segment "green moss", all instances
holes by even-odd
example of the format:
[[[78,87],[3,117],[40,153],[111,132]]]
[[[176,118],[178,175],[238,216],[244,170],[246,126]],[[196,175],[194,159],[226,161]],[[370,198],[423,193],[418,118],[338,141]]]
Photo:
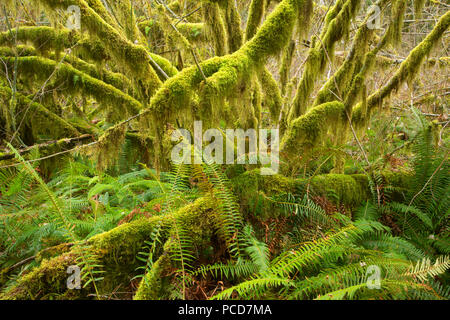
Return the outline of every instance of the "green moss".
[[[74,94],[78,93],[89,96],[95,99],[103,106],[103,110],[108,110],[110,115],[115,117],[110,120],[122,119],[130,115],[137,114],[142,107],[139,101],[138,101],[116,88],[90,76],[89,75],[74,68],[70,65],[64,64],[59,64],[53,60],[37,57],[18,57],[18,73],[21,78],[29,81],[33,79],[44,81],[52,75],[51,81],[65,86],[65,90],[64,94],[70,93]],[[6,62],[13,63],[14,58],[5,58]],[[121,113],[116,111],[121,109]]]
[[[18,45],[16,49],[16,50],[12,48],[8,47],[0,47],[0,56],[9,56],[7,57],[15,56],[17,52],[18,57],[19,56],[29,56],[36,55],[36,51],[33,46],[23,45]]]
[[[242,46],[243,42],[243,36],[241,28],[241,21],[240,16],[235,6],[234,0],[225,0],[223,2],[225,13],[225,17],[228,43],[229,53],[232,53],[236,51]]]
[[[326,174],[328,175],[319,175],[310,180],[310,187],[313,194],[324,196],[339,205],[342,204],[348,207],[352,207],[354,208],[358,206],[364,201],[371,197],[367,176],[363,175]]]
[[[65,48],[73,47],[80,39],[80,35],[74,31],[64,30],[56,30],[50,27],[32,27],[25,26],[15,29],[12,37],[9,31],[0,33],[0,46],[7,45],[12,46],[14,42],[14,38],[17,37],[17,41],[21,43],[31,43],[37,51],[44,55],[48,54],[50,50],[61,51]]]
[[[168,249],[167,247],[169,243],[166,243],[163,254],[161,255],[153,265],[151,269],[143,278],[133,299],[136,300],[159,300],[163,295],[163,286],[164,274],[171,266]]]
[[[337,1],[326,17],[326,24],[320,36],[320,41],[316,41],[314,46],[309,51],[304,72],[298,86],[296,95],[288,116],[288,123],[292,122],[296,118],[305,113],[308,108],[310,96],[314,88],[315,83],[318,78],[323,72],[330,61],[333,62],[335,44],[343,38],[348,32],[351,21],[357,13],[361,0],[348,0],[343,5],[342,1]]]
[[[369,43],[374,33],[373,29],[367,28],[367,21],[371,18],[371,13],[369,13],[359,27],[353,42],[351,50],[338,70],[331,76],[318,93],[313,105],[316,106],[334,100],[338,100],[338,96],[342,99],[346,100],[346,105],[353,105],[353,100],[349,101],[349,95],[353,98],[357,97],[358,93],[357,90],[352,92],[351,88],[359,89],[364,82],[362,74],[354,76],[361,68],[367,52]],[[354,82],[363,81],[360,83],[354,83],[352,88],[352,81]]]
[[[140,263],[136,258],[137,253],[142,250],[142,247],[156,225],[160,223],[170,225],[171,221],[168,215],[145,218],[129,223],[124,224],[109,231],[95,236],[89,239],[84,250],[89,250],[96,255],[106,278],[97,284],[101,293],[109,293],[120,284],[128,284],[132,275]],[[57,294],[65,297],[72,296],[72,298],[86,298],[93,290],[92,286],[82,290],[68,290],[66,285],[67,275],[66,270],[71,265],[76,265],[80,256],[75,247],[69,252],[48,260],[44,260],[40,266],[35,268],[28,274],[20,279],[17,284],[0,296],[1,299],[42,299],[51,294]],[[173,217],[192,228],[192,233],[195,240],[204,239],[203,235],[209,236],[213,230],[207,218],[214,204],[208,199],[202,198],[173,213]]]
[[[269,110],[270,115],[273,122],[277,124],[280,113],[282,105],[282,100],[280,90],[277,83],[268,69],[264,68],[260,74],[260,78],[263,95],[263,107]]]
[[[308,33],[310,28],[311,21],[312,15],[313,17],[314,1],[312,0],[304,0],[304,2],[302,10],[300,10],[298,17],[297,29],[298,37],[299,41],[303,41],[302,40],[308,37]]]
[[[295,50],[295,41],[291,41],[286,50],[284,51],[280,69],[280,79],[281,95],[284,96],[286,92],[286,87],[288,82],[292,61]]]
[[[24,123],[31,127],[33,137],[37,140],[38,136],[43,136],[52,137],[56,139],[60,138],[75,137],[80,134],[77,129],[76,129],[66,121],[40,104],[36,102],[17,92],[17,104],[16,109],[19,115],[18,122],[22,121],[24,115],[25,116]],[[0,97],[5,101],[9,101],[12,93],[10,88],[0,86]],[[26,113],[25,110],[29,110]]]
[[[311,151],[314,147],[318,147],[324,140],[329,130],[333,130],[334,135],[338,131],[342,123],[346,122],[345,107],[341,102],[334,101],[323,104],[311,109],[304,115],[294,120],[289,127],[282,140],[280,149],[282,153],[284,153],[292,157],[295,157],[306,152]]]
[[[134,87],[131,82],[127,77],[120,73],[112,72],[104,68],[88,63],[83,60],[79,59],[75,57],[68,56],[66,58],[67,62],[75,68],[92,77],[102,81],[107,84],[109,84],[118,89],[127,93]],[[51,58],[55,60],[57,58],[50,55],[50,59]]]
[[[227,41],[225,25],[221,15],[220,9],[218,4],[213,2],[205,1],[202,6],[203,16],[206,27],[207,34],[209,39],[213,40],[215,52],[215,56],[224,56],[227,52]]]
[[[259,169],[251,171],[248,171],[232,179],[233,191],[238,197],[241,209],[245,216],[250,219],[253,217],[263,218],[270,217],[275,217],[282,214],[282,209],[267,198],[284,193],[295,193],[295,181],[280,175],[266,176],[261,176]]]
[[[66,271],[69,266],[76,264],[76,255],[72,253],[66,253],[49,260],[43,260],[40,267],[34,269],[19,280],[17,285],[10,289],[4,294],[0,295],[0,299],[7,300],[30,300],[45,299],[46,296],[50,294],[60,296],[67,290],[66,281],[68,276]],[[78,297],[87,292],[83,290],[73,290],[73,293]]]
[[[216,57],[200,63],[201,72],[196,66],[189,67],[166,81],[152,98],[148,107],[140,113],[141,129],[151,128],[150,135],[155,136],[155,150],[157,166],[164,161],[160,157],[165,154],[162,144],[167,123],[176,120],[187,127],[193,119],[207,119],[224,106],[214,102],[222,101],[230,96],[237,96],[239,85],[243,84],[245,79],[250,79],[253,74],[260,69],[270,56],[277,54],[283,49],[291,37],[293,29],[297,21],[298,14],[302,7],[304,1],[296,0],[284,0],[276,7],[263,24],[255,36],[237,51],[230,55],[222,57]],[[248,109],[249,115],[253,118],[254,109]],[[198,91],[200,98],[195,97]],[[203,75],[207,78],[205,82]]]
[[[189,41],[193,43],[206,41],[206,34],[205,27],[204,23],[179,23],[176,27]]]
[[[376,107],[382,105],[383,100],[388,97],[389,97],[392,92],[398,90],[404,82],[411,82],[418,73],[422,63],[429,54],[434,46],[441,38],[450,25],[450,12],[443,15],[433,29],[420,44],[415,47],[409,54],[407,58],[403,61],[398,69],[385,85],[368,97],[366,106],[360,103],[354,107],[352,114],[352,121],[356,126],[360,127],[364,126],[368,118]]]
[[[392,5],[391,12],[391,21],[387,33],[387,37],[386,39],[388,43],[394,46],[399,46],[401,43],[401,39],[403,23],[405,11],[407,6],[406,1],[400,0],[395,0]],[[421,0],[418,1],[421,2]]]
[[[140,37],[140,33],[137,25],[132,3],[130,0],[123,0],[121,1],[114,1],[110,2],[111,8],[109,9],[114,11],[114,16],[117,20],[117,24],[121,27],[125,36],[129,41],[133,42],[141,40]]]
[[[247,41],[251,39],[256,33],[257,29],[259,26],[262,20],[265,13],[266,0],[252,0],[250,6],[249,11],[246,28],[245,35],[245,41]]]
[[[260,28],[255,36],[251,40],[247,42],[241,50],[245,52],[256,64],[259,64],[270,56],[280,52],[288,42],[292,34],[300,8],[304,1],[286,0],[280,3],[272,12]]]
[[[167,75],[167,76],[172,77],[178,73],[178,71],[170,62],[170,61],[159,55],[153,53],[149,53],[152,58],[158,65]]]
[[[81,11],[81,22],[82,28],[86,28],[91,34],[96,36],[110,53],[118,65],[123,65],[130,74],[130,78],[135,79],[140,88],[143,95],[147,101],[152,96],[161,84],[161,82],[151,64],[148,54],[148,52],[144,46],[135,44],[126,39],[118,30],[106,22],[83,0],[62,1],[50,0],[39,0],[44,4],[52,9],[65,8],[69,5],[75,4],[79,6]]]
[[[352,210],[357,208],[360,204],[373,198],[370,190],[368,176],[361,174],[354,174],[350,175],[340,174],[327,174],[315,176],[307,179],[299,179],[287,178],[281,175],[265,176],[261,176],[259,170],[252,170],[244,173],[232,179],[233,190],[239,199],[242,211],[251,219],[257,217],[262,219],[279,216],[284,214],[284,210],[282,206],[269,199],[269,197],[274,197],[284,194],[289,193],[294,195],[298,198],[302,198],[307,189],[310,195],[324,197],[338,206],[342,205],[347,208]],[[402,190],[410,184],[411,178],[411,174],[406,172],[390,172],[386,171],[381,173],[386,185],[396,190]],[[394,198],[402,196],[398,191],[393,194]]]

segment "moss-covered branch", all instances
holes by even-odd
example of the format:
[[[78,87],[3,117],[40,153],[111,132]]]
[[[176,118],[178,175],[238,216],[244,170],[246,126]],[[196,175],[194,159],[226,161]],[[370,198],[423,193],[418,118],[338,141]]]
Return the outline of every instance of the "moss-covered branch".
[[[61,151],[68,150],[74,147],[77,143],[92,139],[93,138],[90,134],[86,134],[78,137],[70,138],[65,138],[60,140],[54,141],[50,141],[18,150],[19,154],[23,155],[32,151],[33,150],[39,150],[40,155],[46,154],[48,149],[52,149],[57,146]],[[5,160],[9,160],[15,158],[15,153],[0,153],[0,161]]]
[[[218,106],[212,110],[198,109],[198,104],[194,103],[195,92],[199,90],[201,101],[224,98],[231,94],[241,80],[250,75],[261,67],[268,57],[278,53],[284,47],[291,37],[293,29],[297,21],[299,11],[303,4],[303,0],[283,0],[270,15],[253,38],[237,51],[229,56],[212,58],[200,64],[202,72],[195,66],[186,69],[167,81],[152,99],[150,106],[140,114],[148,116],[147,121],[143,121],[143,125],[153,129],[156,139],[156,147],[161,146],[162,137],[166,123],[170,121],[181,120],[191,120],[198,117],[207,120],[211,119],[210,114],[223,108]],[[199,102],[201,106],[211,106],[211,104]],[[157,158],[162,155],[157,148]],[[203,74],[208,78],[204,82]]]
[[[359,126],[363,125],[375,107],[381,105],[384,99],[388,97],[393,92],[399,89],[404,82],[412,81],[420,69],[421,64],[430,53],[433,48],[441,38],[444,33],[450,26],[450,12],[448,12],[441,17],[436,25],[423,41],[413,49],[405,60],[401,64],[396,72],[385,85],[367,98],[367,102],[365,104],[361,103],[354,108],[352,115],[352,122]]]
[[[347,175],[343,174],[328,174],[318,175],[311,178],[299,178],[301,179],[288,178],[281,175],[267,176],[261,176],[259,170],[252,170],[244,173],[232,179],[233,188],[240,201],[241,209],[245,215],[250,215],[253,219],[255,216],[262,219],[284,215],[283,208],[271,201],[268,197],[275,197],[288,193],[302,198],[306,191],[312,196],[326,197],[330,201],[338,205],[342,205],[349,209],[354,209],[366,201],[372,199],[372,195],[370,189],[368,175],[360,174]],[[406,189],[411,182],[412,176],[406,172],[392,172],[386,171],[381,174],[384,184],[391,187],[396,191],[391,196],[402,198],[401,191]]]
[[[334,135],[336,135],[346,119],[345,112],[345,107],[343,103],[336,101],[328,102],[311,109],[305,114],[291,122],[281,142],[281,152],[294,157],[304,153],[310,151],[315,147],[321,146],[327,136],[327,134],[331,129]]]
[[[265,0],[252,0],[250,4],[249,12],[247,22],[245,34],[245,41],[247,41],[251,39],[256,33],[258,28],[261,23],[265,13],[267,1]]]
[[[205,27],[204,23],[200,22],[201,23],[179,23],[175,26],[180,32],[190,43],[206,42],[206,34]],[[161,25],[159,21],[154,19],[150,19],[139,23],[138,25],[141,32],[147,36],[147,38],[151,39],[153,44],[158,41],[165,42],[164,36],[164,32]]]
[[[207,0],[203,0],[202,9],[204,21],[206,28],[208,39],[211,39],[213,43],[216,56],[223,56],[228,52],[227,43],[227,37],[225,25],[221,14],[219,4],[216,2]]]
[[[123,37],[118,30],[107,23],[83,0],[66,0],[62,1],[52,0],[40,0],[43,4],[52,9],[66,8],[70,5],[79,5],[81,12],[81,23],[82,27],[88,30],[91,34],[96,36],[102,43],[115,60],[117,64],[125,67],[131,78],[135,79],[141,88],[142,93],[148,99],[156,92],[157,88],[161,86],[161,81],[158,77],[156,72],[151,66],[151,61],[148,50],[143,46],[135,44]]]
[[[229,53],[232,53],[236,51],[242,46],[243,42],[243,34],[241,28],[241,19],[236,7],[234,0],[225,0],[223,2],[227,33],[228,35],[228,45]]]
[[[34,139],[41,135],[58,139],[66,137],[73,137],[81,135],[78,130],[64,119],[52,112],[40,104],[19,93],[16,93],[17,99],[17,103],[16,110],[21,110],[20,115],[17,120],[17,124],[21,122],[27,124],[31,129]],[[6,87],[0,86],[0,97],[7,106],[7,103],[11,98],[12,93],[10,88]]]
[[[117,119],[122,119],[129,115],[137,114],[142,107],[140,102],[116,88],[99,80],[94,78],[87,74],[76,69],[70,65],[66,64],[59,64],[52,60],[40,57],[31,57],[20,57],[17,59],[18,65],[18,76],[29,84],[32,79],[44,81],[50,78],[52,82],[64,85],[65,93],[69,93],[76,94],[81,93],[89,96],[93,98],[102,105],[104,109],[111,111],[114,106],[115,113],[109,113]],[[4,60],[10,64],[14,63],[14,58],[5,57]],[[112,116],[111,120],[114,120]]]
[[[347,0],[343,5],[341,1],[336,2],[335,6],[329,11],[325,19],[326,24],[319,38],[315,42],[309,52],[303,74],[298,86],[296,95],[290,110],[287,121],[288,124],[301,115],[307,110],[310,96],[314,88],[315,83],[318,78],[323,72],[325,68],[333,57],[335,44],[345,36],[348,32],[350,24],[358,9],[361,1],[359,0]]]
[[[140,263],[135,257],[149,239],[151,233],[157,225],[170,225],[171,218],[166,215],[161,215],[148,218],[143,218],[134,222],[123,224],[109,231],[90,238],[84,246],[84,250],[96,255],[98,263],[102,265],[102,269],[105,273],[105,278],[97,285],[103,294],[108,294],[120,284],[128,284]],[[82,290],[71,290],[67,289],[66,281],[69,276],[66,271],[69,266],[78,264],[77,259],[80,255],[77,251],[77,244],[71,251],[51,259],[43,261],[40,266],[21,278],[17,283],[5,293],[0,295],[0,299],[16,300],[31,299],[43,299],[50,294],[56,295],[60,298],[85,298],[94,290],[91,286]],[[212,211],[213,205],[210,200],[202,198],[173,213],[173,217],[190,226],[193,232],[193,238],[201,239],[203,233],[213,231],[208,221],[204,221],[208,212]]]

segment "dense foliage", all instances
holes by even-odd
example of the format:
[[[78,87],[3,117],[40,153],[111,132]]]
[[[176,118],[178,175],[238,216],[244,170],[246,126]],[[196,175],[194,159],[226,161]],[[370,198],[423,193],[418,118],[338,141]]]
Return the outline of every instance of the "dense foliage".
[[[447,4],[432,0],[380,0],[375,2],[355,0],[176,0],[172,1],[60,0],[19,1],[10,0],[0,3],[0,273],[0,299],[450,299],[450,234],[449,219],[450,197],[448,114],[448,31],[450,15]],[[261,176],[259,164],[215,164],[205,157],[193,164],[171,162],[172,133],[182,128],[191,130],[199,119],[205,128],[280,129],[279,173]],[[75,266],[81,269],[81,288],[68,287],[69,270]],[[380,10],[380,24],[373,29],[374,6]],[[274,138],[269,151],[274,155]]]

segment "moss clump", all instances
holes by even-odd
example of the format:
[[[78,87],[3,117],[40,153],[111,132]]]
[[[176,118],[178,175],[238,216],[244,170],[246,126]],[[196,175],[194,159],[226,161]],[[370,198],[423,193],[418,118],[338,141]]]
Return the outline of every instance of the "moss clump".
[[[130,223],[123,224],[107,232],[94,236],[88,240],[84,249],[96,255],[98,261],[105,273],[105,279],[97,284],[101,294],[110,292],[120,284],[128,284],[131,276],[139,265],[136,255],[142,248],[155,226],[160,224],[169,226],[171,222],[171,216],[190,228],[195,241],[204,241],[206,237],[210,236],[213,229],[209,222],[207,213],[211,211],[214,204],[208,199],[202,198],[189,205],[169,215],[156,216],[149,218],[143,218]],[[76,265],[80,255],[76,247],[69,252],[48,260],[43,260],[42,264],[20,279],[17,284],[0,296],[1,299],[13,300],[32,299],[44,299],[47,295],[56,294],[65,298],[69,297],[81,299],[87,298],[87,294],[94,292],[92,286],[82,290],[68,290],[66,285],[67,275],[66,270],[71,265]]]
[[[261,176],[259,170],[252,170],[244,173],[232,179],[233,190],[239,199],[242,211],[250,217],[256,216],[260,218],[265,218],[276,217],[284,214],[284,210],[282,206],[268,198],[288,193],[292,194],[301,199],[307,190],[311,195],[325,197],[332,202],[339,206],[342,205],[347,208],[351,209],[355,209],[362,203],[372,198],[367,175],[359,174],[346,175],[344,174],[325,174],[306,179],[302,178],[301,179],[287,178],[281,175],[265,176]],[[406,172],[390,172],[386,171],[381,173],[386,186],[390,186],[397,190],[407,187],[411,180],[411,175]],[[396,194],[393,196],[400,196]]]
[[[280,149],[282,153],[284,153],[290,156],[296,156],[305,152],[311,151],[315,147],[319,147],[324,141],[329,130],[333,130],[334,135],[338,131],[340,127],[346,120],[344,103],[335,101],[323,104],[316,107],[307,112],[306,114],[294,120],[289,127],[282,140]]]

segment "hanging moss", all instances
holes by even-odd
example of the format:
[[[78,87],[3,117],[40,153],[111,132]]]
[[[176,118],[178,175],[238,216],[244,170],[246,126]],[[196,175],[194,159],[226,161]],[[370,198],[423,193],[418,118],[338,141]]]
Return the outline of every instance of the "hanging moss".
[[[110,58],[103,45],[99,40],[91,39],[85,37],[73,30],[71,31],[64,29],[57,29],[49,27],[43,27],[30,26],[26,27],[21,27],[17,29],[17,40],[19,43],[32,44],[37,52],[42,55],[48,56],[50,52],[54,52],[58,58],[60,51],[69,48],[74,48],[74,51],[86,60],[93,61],[97,63],[101,63],[110,59]],[[14,44],[9,32],[0,33],[0,45],[7,45],[13,48]]]
[[[53,60],[37,57],[21,57],[17,59],[19,71],[18,73],[21,78],[29,80],[35,78],[42,81],[47,80],[52,74],[51,81],[65,85],[65,94],[70,93],[81,93],[94,98],[102,105],[104,109],[111,111],[111,114],[114,109],[114,117],[121,119],[127,116],[137,114],[142,107],[140,103],[120,90],[88,75],[66,64],[59,64]],[[13,58],[5,58],[5,60],[12,64],[14,60]],[[117,110],[122,110],[122,112],[117,112]]]
[[[17,45],[16,49],[8,47],[1,47],[0,45],[0,56],[6,56],[10,57],[18,55],[19,56],[30,56],[38,54],[34,48],[34,47],[26,45]]]
[[[302,116],[292,121],[282,140],[280,148],[281,152],[291,156],[297,156],[305,153],[320,145],[324,140],[329,130],[333,130],[334,135],[338,131],[340,127],[346,120],[344,103],[333,101],[318,106],[312,109]]]
[[[367,120],[365,113],[369,117],[374,108],[381,105],[384,99],[388,97],[394,91],[398,90],[404,82],[411,82],[416,75],[420,71],[420,66],[426,57],[431,51],[434,46],[441,38],[444,33],[448,28],[450,24],[450,11],[443,15],[433,29],[419,45],[410,52],[408,56],[401,64],[396,72],[385,85],[367,98],[366,109],[365,111],[361,103],[353,109],[352,118],[352,122],[359,126],[363,126]]]
[[[249,11],[246,28],[245,35],[245,41],[247,41],[251,39],[256,33],[257,29],[261,23],[265,13],[266,0],[252,0],[250,6]]]
[[[386,41],[393,46],[397,47],[401,44],[402,30],[404,18],[405,11],[407,6],[406,1],[402,0],[394,0],[391,10],[391,20],[387,34]],[[423,0],[418,0],[421,1]]]
[[[110,14],[108,9],[104,6],[104,1],[100,0],[87,0],[86,2],[105,22],[114,27],[119,28],[119,26],[116,19]],[[113,4],[117,1],[112,1]],[[118,1],[116,2],[120,2],[122,1]]]
[[[223,4],[225,12],[225,17],[228,43],[229,53],[232,53],[236,51],[242,46],[243,42],[243,34],[241,28],[241,19],[239,14],[236,8],[234,0],[224,0]]]
[[[138,27],[141,33],[146,37],[148,46],[154,51],[158,46],[166,46],[166,40],[165,33],[161,25],[158,20],[154,19],[150,19],[138,23]]]
[[[303,0],[283,0],[272,12],[253,38],[237,51],[229,56],[213,58],[200,63],[201,72],[197,65],[187,68],[165,82],[162,88],[152,97],[149,107],[140,113],[141,129],[151,128],[151,135],[155,137],[155,150],[156,158],[160,157],[165,153],[160,149],[167,123],[178,120],[184,123],[200,118],[206,120],[207,116],[218,111],[198,108],[201,106],[207,107],[215,105],[214,101],[220,101],[229,95],[237,94],[235,90],[240,83],[254,72],[260,69],[269,56],[279,53],[291,38],[293,29],[297,21],[297,15],[302,6]],[[199,92],[200,104],[196,100],[196,92]],[[218,120],[210,117],[210,121]],[[203,75],[207,78],[205,82]]]
[[[276,124],[278,121],[282,105],[282,100],[280,90],[277,83],[270,72],[267,68],[263,68],[262,72],[260,73],[261,85],[263,93],[263,106],[268,109],[272,120]]]
[[[290,77],[290,71],[294,54],[295,50],[295,41],[291,41],[286,50],[284,51],[280,69],[280,79],[279,79],[281,90],[281,95],[284,96],[286,92],[286,88],[288,80]]]
[[[305,3],[298,17],[297,29],[298,37],[299,41],[301,41],[306,38],[307,38],[313,14],[314,3],[313,0],[305,0]]]
[[[88,75],[114,87],[126,93],[130,92],[133,86],[131,82],[127,77],[120,73],[111,72],[105,68],[101,68],[98,66],[85,62],[85,61],[75,57],[68,56],[65,60],[73,67],[78,70]],[[56,56],[50,55],[53,60],[56,60]]]
[[[415,0],[413,1],[414,5],[414,10],[415,18],[417,19],[421,17],[422,15],[422,10],[426,2],[426,0]]]
[[[109,2],[110,7],[109,9],[112,13],[111,15],[117,20],[117,24],[121,27],[125,36],[129,41],[133,42],[137,41],[140,42],[141,36],[137,25],[132,3],[130,0],[122,0],[120,1],[113,1]]]
[[[123,126],[115,126],[108,129],[105,134],[99,138],[96,144],[87,148],[84,148],[83,152],[90,157],[96,160],[98,170],[102,171],[112,166],[116,163],[117,157],[121,150],[123,142],[124,142],[126,133],[126,126],[122,125]],[[108,136],[108,139],[104,138]]]
[[[216,3],[208,1],[204,1],[202,8],[204,22],[206,26],[206,31],[209,39],[211,39],[214,45],[215,53],[216,56],[224,56],[227,52],[227,41],[225,25],[221,15],[219,5]]]
[[[328,64],[333,58],[335,44],[343,38],[348,32],[351,21],[356,14],[360,4],[360,0],[347,0],[343,6],[341,1],[338,1],[330,12],[326,15],[326,25],[320,36],[320,40],[316,41],[314,46],[309,51],[304,72],[297,89],[297,93],[295,97],[288,116],[288,123],[305,113],[308,107],[310,96],[314,88],[315,83],[318,78],[323,72]]]
[[[156,89],[162,84],[151,64],[147,51],[144,46],[134,44],[122,36],[115,28],[108,24],[83,0],[62,1],[48,0],[39,0],[45,5],[53,9],[62,8],[66,8],[69,3],[72,4],[76,3],[80,7],[81,13],[81,26],[97,37],[112,55],[118,64],[124,66],[130,74],[130,78],[134,78],[141,88],[142,94],[148,99],[154,94]]]
[[[363,75],[355,76],[363,66],[364,59],[366,58],[366,52],[368,51],[369,43],[374,34],[374,30],[369,28],[367,24],[372,14],[370,11],[362,22],[359,27],[354,38],[351,50],[339,68],[328,80],[319,91],[313,105],[316,106],[331,101],[340,99],[347,100],[346,107],[354,105],[348,100],[348,96],[357,97],[358,93],[352,92],[352,81],[363,81]],[[386,0],[377,3],[382,9],[388,1]],[[360,85],[364,82],[358,84]]]
[[[10,31],[0,33],[0,46],[8,45],[12,46],[16,37],[19,42],[26,44],[30,42],[40,54],[46,55],[52,50],[61,51],[65,48],[73,47],[80,39],[79,34],[73,31],[65,30],[56,30],[53,28],[44,26],[38,27],[29,27],[25,26],[14,29],[13,36],[12,38]]]
[[[33,137],[37,140],[39,136],[51,137],[55,139],[58,139],[70,137],[75,137],[81,134],[72,125],[40,104],[31,100],[20,93],[16,93],[17,99],[17,103],[16,110],[18,110],[17,123],[24,121],[31,129]],[[11,88],[0,86],[0,97],[5,101],[9,101],[12,95]],[[22,119],[25,115],[26,119]]]
[[[325,25],[323,31],[324,31],[329,28],[329,26],[333,19],[337,18],[336,17],[341,11],[344,5],[346,4],[347,0],[337,0],[335,4],[329,9],[325,17]]]

